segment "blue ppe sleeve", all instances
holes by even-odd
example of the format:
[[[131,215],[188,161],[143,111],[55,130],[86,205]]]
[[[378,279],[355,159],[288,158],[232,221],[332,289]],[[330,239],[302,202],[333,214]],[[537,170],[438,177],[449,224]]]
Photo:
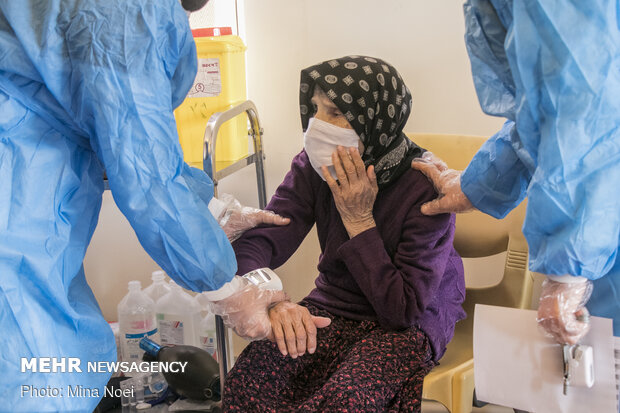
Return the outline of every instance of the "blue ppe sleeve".
[[[515,121],[518,134],[510,138],[514,150],[516,137],[520,143],[514,152],[532,176],[527,189],[528,203],[524,231],[530,247],[530,268],[541,273],[578,275],[596,279],[608,273],[615,263],[620,235],[620,196],[614,187],[620,180],[620,69],[620,43],[617,0],[602,0],[558,3],[548,0],[503,0],[467,2],[468,26],[485,32],[485,36],[475,33],[465,37],[471,45],[472,39],[484,39],[488,50],[495,50],[492,60],[479,53],[488,63],[484,72],[471,59],[475,83],[490,82],[494,87],[476,87],[484,110],[485,102],[500,102],[496,108],[485,109],[488,113],[499,114]],[[477,157],[468,169],[481,171],[480,180],[492,179],[483,173],[496,173],[497,168],[484,168],[485,156]],[[506,194],[517,193],[527,175],[518,173],[512,182],[505,182]],[[470,25],[472,16],[488,15],[487,25]],[[508,69],[514,83],[514,103],[510,101],[511,84],[505,75]],[[505,60],[502,68],[502,54],[497,44],[504,44]],[[489,6],[496,11],[489,15]]]
[[[3,12],[45,85],[80,130],[90,139],[90,144],[105,168],[115,202],[133,227],[141,244],[153,259],[181,286],[195,291],[216,290],[232,278],[236,270],[233,250],[224,233],[208,210],[208,203],[213,195],[213,184],[205,173],[184,163],[172,110],[182,102],[194,79],[197,65],[195,47],[187,18],[177,0],[138,1],[112,0],[104,2],[93,0],[51,0],[43,7],[35,0],[19,2],[5,1],[0,4]]]
[[[520,142],[518,138],[514,121],[507,121],[501,130],[483,144],[461,176],[461,186],[462,190],[473,205],[481,211],[499,219],[504,217],[524,199],[531,176],[530,172],[518,156]]]
[[[587,308],[593,316],[609,318],[613,319],[613,326],[614,336],[620,337],[620,261],[617,261],[615,265],[609,273],[604,277],[594,280],[593,285],[592,294],[587,304]]]
[[[506,27],[490,0],[469,0],[464,5],[464,11],[466,27],[465,39],[466,47],[470,60],[474,84],[482,110],[489,115],[504,117],[514,121],[515,107],[515,86],[510,69],[507,63],[504,47],[504,40],[506,36]]]
[[[464,5],[466,28],[465,38],[467,51],[469,55],[474,83],[482,110],[489,115],[504,117],[508,119],[500,131],[490,138],[481,148],[464,171],[461,178],[461,188],[472,204],[478,209],[496,218],[503,218],[524,199],[535,163],[524,149],[515,124],[515,86],[504,48],[507,22],[512,22],[511,9],[505,4],[494,4],[489,0],[469,0]]]

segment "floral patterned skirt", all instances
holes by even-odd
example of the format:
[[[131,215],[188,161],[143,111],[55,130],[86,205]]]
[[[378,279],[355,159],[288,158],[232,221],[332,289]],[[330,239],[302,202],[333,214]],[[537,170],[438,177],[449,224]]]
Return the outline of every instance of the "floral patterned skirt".
[[[425,333],[415,328],[397,332],[382,329],[376,321],[357,321],[335,316],[303,301],[299,304],[306,306],[312,315],[329,317],[333,321],[328,327],[318,330],[317,348],[314,354],[306,354],[296,359],[280,354],[276,344],[266,340],[250,343],[243,352],[227,377],[223,403],[224,411],[249,413],[272,412],[420,412],[423,380],[426,374],[435,366],[429,341]]]

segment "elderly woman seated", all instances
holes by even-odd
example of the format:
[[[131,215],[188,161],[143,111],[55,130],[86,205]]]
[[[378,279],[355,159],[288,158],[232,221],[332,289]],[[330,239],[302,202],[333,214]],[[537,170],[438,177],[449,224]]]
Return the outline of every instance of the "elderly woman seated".
[[[272,341],[253,342],[244,350],[227,379],[223,403],[226,411],[253,412],[313,412],[420,411],[423,377],[437,364],[453,334],[455,323],[463,317],[464,284],[462,261],[453,248],[454,215],[424,216],[419,206],[437,197],[434,189],[424,175],[410,168],[411,160],[425,152],[401,133],[411,111],[411,95],[397,71],[383,60],[368,57],[350,56],[319,63],[302,71],[300,93],[304,148],[292,161],[291,169],[266,208],[292,220],[286,227],[257,228],[247,232],[234,244],[240,275],[261,267],[278,268],[293,254],[315,223],[322,252],[319,258],[316,288],[298,304],[284,301],[269,310],[274,336]],[[319,316],[330,318],[332,324],[317,330],[314,326],[329,324]]]

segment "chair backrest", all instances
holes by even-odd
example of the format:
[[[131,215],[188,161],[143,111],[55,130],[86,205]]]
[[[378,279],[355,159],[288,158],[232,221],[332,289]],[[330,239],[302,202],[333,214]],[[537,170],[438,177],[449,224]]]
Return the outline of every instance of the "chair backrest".
[[[477,303],[517,308],[529,308],[531,303],[532,289],[532,278],[528,268],[528,247],[522,232],[522,226],[525,213],[525,201],[502,220],[498,220],[478,211],[462,214],[457,214],[454,246],[461,256],[465,258],[488,257],[506,251],[506,257],[501,281],[495,285],[484,287],[473,287],[468,285],[463,308],[468,316],[456,324],[454,336],[439,364],[425,377],[423,389],[423,398],[439,401],[453,413],[471,412],[474,388],[473,355],[473,321],[474,310]],[[487,138],[473,136],[428,134],[409,134],[410,138],[420,146],[431,151],[446,162],[450,168],[463,170]],[[474,277],[478,274],[470,274]]]
[[[471,212],[457,215],[456,223],[455,248],[463,258],[484,257],[507,251],[507,255],[503,278],[497,286],[477,289],[468,287],[467,298],[464,308],[469,314],[473,314],[473,304],[480,303],[527,309],[530,305],[532,287],[531,276],[527,270],[528,248],[522,232],[523,219],[525,215],[526,201],[524,201],[503,219],[499,220],[478,211]],[[432,152],[445,161],[450,168],[463,170],[487,138],[475,136],[439,134],[407,134],[410,138],[420,146]]]

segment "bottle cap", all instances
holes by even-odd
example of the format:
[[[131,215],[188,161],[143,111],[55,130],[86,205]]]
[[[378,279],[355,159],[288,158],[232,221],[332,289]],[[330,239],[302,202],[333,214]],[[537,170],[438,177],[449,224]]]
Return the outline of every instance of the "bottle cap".
[[[159,281],[164,280],[165,276],[165,275],[164,271],[158,270],[153,272],[151,277],[152,281]]]
[[[141,288],[141,282],[136,280],[131,280],[133,281],[129,281],[128,285],[128,289],[131,291],[140,290]]]
[[[140,348],[145,351],[145,353],[151,355],[149,356],[157,357],[157,355],[161,349],[163,347],[151,340],[146,337],[145,337],[140,340],[139,345]]]

